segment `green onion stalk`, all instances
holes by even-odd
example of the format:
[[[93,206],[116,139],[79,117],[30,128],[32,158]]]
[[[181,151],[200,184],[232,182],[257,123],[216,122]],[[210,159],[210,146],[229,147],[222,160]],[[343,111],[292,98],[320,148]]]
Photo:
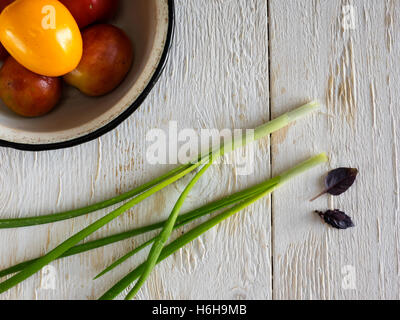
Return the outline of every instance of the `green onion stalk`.
[[[182,165],[159,177],[118,196],[81,208],[53,214],[40,216],[9,219],[0,219],[0,229],[27,227],[57,222],[81,216],[109,207],[136,196],[166,180],[179,174],[191,168],[193,163],[198,163],[201,159],[201,157],[194,162]],[[250,139],[254,141],[258,140],[313,112],[319,108],[318,102],[311,102],[307,104],[283,115],[255,129],[253,138],[248,135],[241,139],[235,139],[235,144],[228,144],[223,148],[222,153],[227,152],[246,143],[251,142]]]
[[[156,238],[151,248],[143,271],[139,279],[136,283],[134,287],[127,297],[133,297],[140,289],[145,282],[155,266],[161,253],[161,252],[173,231],[177,218],[180,212],[181,208],[189,193],[200,178],[209,168],[213,162],[210,160],[195,176],[187,186],[180,196],[173,209],[163,228],[160,233]]]
[[[325,153],[324,153],[310,159],[272,179],[274,181],[273,184],[256,194],[228,209],[207,221],[194,228],[171,243],[163,248],[157,261],[158,263],[165,259],[218,224],[257,201],[268,195],[288,181],[312,168],[327,161],[328,159]],[[142,275],[146,267],[146,262],[137,267],[123,278],[104,294],[100,298],[100,300],[110,300],[115,298],[120,294]],[[134,295],[135,291],[133,290],[127,294],[126,299],[132,299]]]
[[[239,147],[243,146],[252,141],[258,140],[286,126],[296,120],[305,116],[314,111],[318,108],[318,104],[314,102],[301,107],[285,114],[255,129],[254,135],[243,134],[240,138],[223,145],[219,148],[211,151],[206,156],[202,157],[196,162],[182,166],[182,170],[173,170],[174,174],[170,176],[167,174],[168,177],[124,204],[69,238],[45,255],[35,260],[19,272],[10,278],[0,283],[0,293],[4,292],[25,280],[40,270],[45,266],[60,257],[77,244],[84,239],[121,215],[125,212],[155,193],[175,182],[194,170],[216,158]],[[14,221],[14,226],[18,227],[18,223]],[[41,221],[39,216],[37,221]],[[10,225],[10,219],[7,224]]]
[[[271,179],[259,184],[207,204],[182,215],[178,216],[174,229],[178,229],[192,222],[197,219],[234,204],[262,191],[275,183],[275,179]],[[108,236],[77,245],[66,251],[59,259],[75,255],[126,240],[161,228],[165,225],[166,220],[160,222]],[[136,253],[145,248],[153,242],[156,238],[153,238],[148,241],[121,258],[120,262],[117,261],[111,266],[98,275],[95,279],[110,271]],[[0,271],[0,278],[20,271],[39,258],[28,260],[6,269]]]

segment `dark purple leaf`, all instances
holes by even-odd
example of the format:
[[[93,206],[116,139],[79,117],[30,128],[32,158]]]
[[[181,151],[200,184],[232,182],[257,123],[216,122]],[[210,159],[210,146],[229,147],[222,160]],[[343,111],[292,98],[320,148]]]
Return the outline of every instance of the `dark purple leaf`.
[[[337,210],[329,210],[325,212],[317,211],[316,212],[325,222],[335,228],[340,229],[345,229],[350,228],[355,226],[350,217],[343,212],[339,210],[335,209]]]
[[[326,193],[336,196],[340,195],[348,190],[352,186],[355,181],[358,174],[358,170],[353,168],[339,168],[329,172],[325,180],[326,189],[317,196],[310,201],[313,201],[319,197]]]

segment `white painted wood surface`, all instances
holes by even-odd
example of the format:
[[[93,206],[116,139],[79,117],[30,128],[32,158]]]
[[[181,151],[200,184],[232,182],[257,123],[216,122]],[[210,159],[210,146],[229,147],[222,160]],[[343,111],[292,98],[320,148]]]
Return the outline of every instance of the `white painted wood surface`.
[[[214,166],[196,187],[185,206],[186,210],[261,181],[320,151],[328,151],[331,159],[328,166],[317,169],[277,191],[270,199],[262,201],[227,221],[158,266],[139,295],[138,299],[262,299],[399,298],[399,176],[397,166],[399,150],[399,114],[397,110],[400,53],[399,30],[400,3],[396,1],[280,0],[180,0],[176,2],[176,38],[165,73],[142,107],[116,130],[93,142],[71,149],[40,153],[28,153],[0,148],[0,213],[3,218],[43,214],[83,206],[115,195],[162,173],[175,166],[152,166],[146,162],[146,133],[153,128],[168,129],[168,121],[178,121],[178,128],[251,128],[270,119],[270,109],[274,117],[310,99],[317,98],[326,105],[321,113],[273,136],[271,146],[267,138],[256,145],[255,173],[250,176],[238,176],[230,165]],[[51,265],[57,273],[55,289],[47,289],[43,282],[44,274],[38,274],[3,295],[0,299],[95,299],[126,273],[143,260],[147,250],[100,280],[92,281],[93,277],[113,260],[144,239],[138,238],[58,261]],[[45,226],[0,232],[0,269],[44,253],[104,214],[105,210],[77,219]],[[168,215],[186,180],[161,192],[93,235],[92,239],[156,221]],[[323,197],[312,204],[307,201],[322,188],[322,175],[327,169],[342,166],[357,166],[361,173],[356,185],[346,194],[338,198]],[[312,211],[329,207],[344,209],[354,217],[357,228],[343,232],[333,230],[322,224]],[[356,20],[354,30],[342,30],[342,6],[354,5]],[[356,289],[347,289],[343,284],[345,266],[352,267],[356,275]]]
[[[360,175],[356,184],[349,192],[337,198],[323,197],[312,203],[305,201],[323,186],[318,172],[314,171],[309,178],[296,180],[283,190],[278,190],[273,197],[273,297],[277,299],[341,299],[345,298],[366,299],[399,299],[399,196],[398,174],[399,134],[398,91],[399,75],[399,25],[400,1],[270,1],[271,31],[271,90],[273,117],[309,97],[317,98],[326,104],[324,110],[309,123],[301,123],[272,138],[272,168],[273,174],[296,162],[298,158],[322,149],[329,152],[330,159],[329,168],[341,166],[353,166],[359,168]],[[319,219],[311,214],[312,210],[328,207],[342,209],[352,215],[357,226],[354,230],[340,232],[321,225]],[[354,8],[354,30],[343,28],[343,7],[350,5]],[[353,270],[355,275],[355,289],[350,289],[342,282],[350,277],[349,270]]]

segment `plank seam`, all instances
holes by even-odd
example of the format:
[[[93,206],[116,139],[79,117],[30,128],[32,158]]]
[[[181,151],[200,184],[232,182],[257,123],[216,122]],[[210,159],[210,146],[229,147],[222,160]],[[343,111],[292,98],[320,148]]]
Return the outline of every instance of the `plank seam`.
[[[271,1],[267,0],[267,39],[268,43],[267,47],[268,61],[268,86],[269,120],[272,121],[272,99],[271,95],[272,91],[271,58],[271,40],[270,11],[270,2]],[[273,215],[273,193],[271,193],[270,198],[270,226],[271,230],[270,235],[270,263],[271,273],[270,277],[271,289],[271,297],[274,301],[274,238]],[[270,177],[272,177],[273,171],[272,164],[273,166],[272,147],[272,134],[270,134],[269,139],[269,147]]]

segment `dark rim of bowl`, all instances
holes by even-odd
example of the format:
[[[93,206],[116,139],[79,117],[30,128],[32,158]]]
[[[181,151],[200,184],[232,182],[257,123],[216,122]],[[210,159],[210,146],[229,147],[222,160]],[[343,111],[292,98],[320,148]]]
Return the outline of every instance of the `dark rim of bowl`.
[[[58,143],[44,144],[28,144],[16,143],[3,140],[0,139],[0,147],[6,147],[24,151],[45,151],[54,150],[73,147],[93,140],[98,138],[114,129],[127,119],[130,116],[139,108],[155,85],[158,81],[165,68],[168,58],[174,35],[175,21],[174,0],[168,0],[169,19],[167,36],[164,49],[159,63],[151,79],[146,87],[136,100],[132,104],[129,108],[128,108],[114,120],[93,132],[78,138]]]

